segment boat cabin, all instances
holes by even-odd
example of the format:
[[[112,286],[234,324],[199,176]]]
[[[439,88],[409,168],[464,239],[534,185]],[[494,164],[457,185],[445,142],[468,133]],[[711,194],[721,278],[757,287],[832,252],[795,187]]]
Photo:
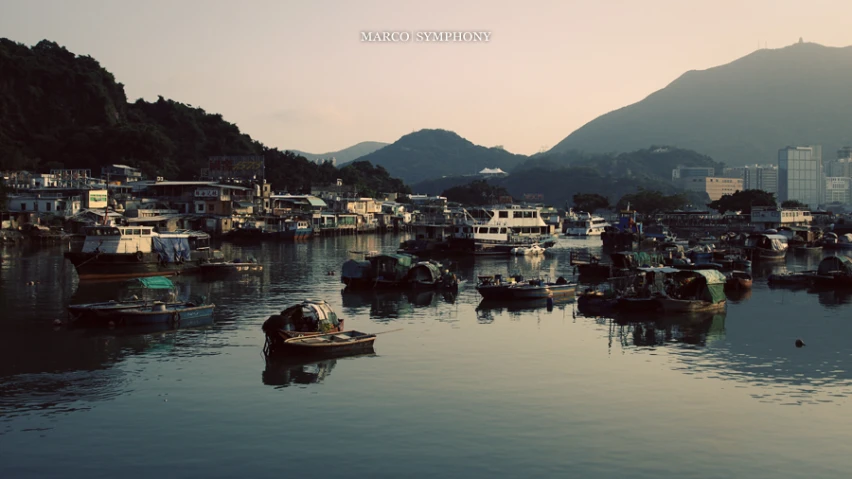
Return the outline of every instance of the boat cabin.
[[[133,254],[137,252],[148,253],[152,251],[152,243],[151,238],[156,234],[151,227],[100,226],[93,226],[85,229],[86,238],[83,245],[82,252],[87,253],[97,252],[104,253],[128,253]]]

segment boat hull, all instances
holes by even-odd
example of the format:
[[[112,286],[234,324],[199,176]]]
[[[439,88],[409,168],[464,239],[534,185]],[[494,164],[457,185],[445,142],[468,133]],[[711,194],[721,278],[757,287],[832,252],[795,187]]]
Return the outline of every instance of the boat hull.
[[[314,232],[312,228],[297,228],[299,229],[287,230],[283,231],[278,234],[279,239],[287,241],[300,240],[304,240],[313,237]]]
[[[154,253],[120,254],[98,253],[66,252],[65,256],[74,266],[80,279],[81,280],[115,279],[152,276],[167,276],[176,275],[197,270],[200,264],[196,261],[188,261],[181,263],[170,262],[166,263],[159,261],[159,255]]]
[[[665,312],[673,313],[694,312],[720,312],[726,310],[726,301],[721,301],[718,303],[712,303],[707,301],[695,300],[681,300],[669,298],[658,299],[661,309]]]
[[[509,284],[505,285],[481,285],[476,288],[482,296],[487,299],[512,300],[544,299],[548,298],[574,295],[576,288],[576,284],[569,283],[562,285],[554,285],[556,284],[538,286]]]
[[[267,354],[274,356],[315,357],[334,357],[373,353],[376,335],[362,333],[355,331],[346,331],[336,333],[315,335],[293,338],[282,341],[267,341]]]
[[[148,305],[132,308],[91,311],[91,314],[84,314],[73,321],[72,325],[80,327],[132,327],[156,325],[168,325],[174,327],[186,326],[190,324],[209,322],[212,318],[215,304],[198,306],[170,305],[163,311],[155,311]]]

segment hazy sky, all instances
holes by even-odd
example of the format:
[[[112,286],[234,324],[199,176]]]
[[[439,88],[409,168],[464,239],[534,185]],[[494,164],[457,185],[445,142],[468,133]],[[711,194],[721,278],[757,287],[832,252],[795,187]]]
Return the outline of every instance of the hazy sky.
[[[124,85],[130,102],[140,97],[150,101],[159,95],[216,112],[268,146],[323,153],[368,140],[392,142],[403,135],[424,128],[446,128],[484,146],[502,145],[512,152],[529,154],[553,145],[596,116],[640,100],[671,82],[685,71],[721,65],[754,51],[760,43],[774,49],[803,39],[831,46],[852,45],[852,1],[721,0],[484,1],[292,1],[122,1],[118,0],[26,1],[0,0],[0,35],[30,46],[47,37],[75,53],[92,55]],[[361,31],[444,31],[491,31],[488,43],[362,43]]]

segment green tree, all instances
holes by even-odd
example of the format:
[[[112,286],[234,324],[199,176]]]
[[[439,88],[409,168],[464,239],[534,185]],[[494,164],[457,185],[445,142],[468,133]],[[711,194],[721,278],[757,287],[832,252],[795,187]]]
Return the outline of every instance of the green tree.
[[[597,210],[602,209],[610,209],[610,204],[608,198],[596,193],[578,193],[573,196],[573,203],[576,210],[584,212],[593,213]]]
[[[750,214],[753,206],[776,206],[775,194],[760,190],[753,189],[751,190],[738,191],[732,194],[723,196],[719,199],[708,204],[709,207],[723,213],[730,211],[734,212],[738,211],[744,214]]]
[[[616,203],[616,208],[621,210],[629,208],[645,215],[651,215],[665,211],[679,209],[685,206],[688,202],[687,196],[681,193],[666,195],[659,191],[655,190],[646,190],[641,188],[635,193],[626,194]]]
[[[805,204],[798,200],[786,200],[781,203],[781,207],[788,208],[808,208],[808,205]]]

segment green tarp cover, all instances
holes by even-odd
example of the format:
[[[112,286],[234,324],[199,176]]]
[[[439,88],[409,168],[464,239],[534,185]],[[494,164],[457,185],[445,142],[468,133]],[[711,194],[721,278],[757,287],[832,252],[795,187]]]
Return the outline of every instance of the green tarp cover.
[[[162,289],[171,289],[175,287],[172,281],[165,277],[159,276],[139,278],[128,281],[128,288]]]
[[[696,270],[692,272],[704,277],[708,285],[719,284],[724,285],[726,281],[726,277],[720,272],[716,270]]]
[[[825,258],[821,261],[818,267],[818,274],[825,275],[835,271],[840,271],[847,275],[852,275],[852,261],[850,258],[843,256],[834,256]]]
[[[709,301],[715,304],[720,302],[726,300],[726,296],[724,290],[724,284],[713,284],[707,286],[707,293],[702,299]]]

